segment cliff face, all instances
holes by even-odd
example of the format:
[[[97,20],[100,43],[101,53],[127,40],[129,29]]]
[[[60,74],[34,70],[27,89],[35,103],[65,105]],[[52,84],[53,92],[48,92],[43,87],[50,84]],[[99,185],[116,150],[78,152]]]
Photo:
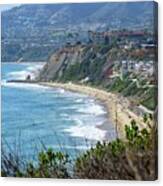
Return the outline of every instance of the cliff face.
[[[149,58],[150,51],[141,49],[133,50],[129,51],[119,47],[107,44],[95,44],[83,45],[79,44],[74,46],[68,46],[61,49],[54,53],[49,59],[48,63],[45,65],[38,78],[39,81],[54,81],[67,82],[71,81],[76,82],[89,82],[95,84],[101,84],[105,85],[110,83],[113,79],[111,78],[115,71],[120,77],[121,69],[121,62],[124,60],[133,60],[137,61],[143,59],[151,60],[147,58]]]
[[[38,78],[41,81],[59,81],[64,82],[73,81],[88,82],[86,81],[92,82],[96,82],[105,81],[111,72],[112,70],[114,55],[113,56],[114,50],[110,49],[110,45],[89,45],[85,46],[79,45],[75,45],[77,46],[69,46],[62,49],[53,54],[50,58],[48,63],[45,65]]]
[[[73,47],[66,47],[62,49],[59,50],[50,57],[48,62],[44,67],[40,74],[39,79],[39,80],[44,81],[49,81],[56,80],[62,78],[64,74],[62,73],[66,72],[69,67],[75,65],[76,63],[80,63],[82,59],[83,47],[77,46]]]

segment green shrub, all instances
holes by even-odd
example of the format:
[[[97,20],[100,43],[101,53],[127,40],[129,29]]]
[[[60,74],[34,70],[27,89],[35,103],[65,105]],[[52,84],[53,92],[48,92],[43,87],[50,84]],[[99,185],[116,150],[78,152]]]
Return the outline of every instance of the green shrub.
[[[103,45],[105,44],[101,45],[99,53],[100,52],[102,54],[104,54],[108,52],[111,48],[111,46],[109,45]]]
[[[118,139],[112,142],[108,143],[98,143],[95,148],[90,149],[83,155],[77,158],[74,170],[76,178],[101,179],[110,179],[117,180],[115,179],[132,180],[154,180],[156,177],[156,163],[157,159],[156,155],[157,151],[155,148],[155,137],[152,132],[150,132],[146,129],[139,130],[138,126],[136,125],[135,121],[131,121],[131,127],[126,125],[125,129],[126,133],[126,142]]]
[[[70,162],[69,159],[68,155],[66,155],[60,152],[55,152],[51,149],[48,149],[46,152],[42,151],[38,156],[38,165],[34,166],[33,163],[29,163],[27,166],[26,172],[24,175],[27,177],[38,177],[55,178],[68,178],[70,177],[67,169],[67,164]]]
[[[148,89],[140,102],[140,103],[146,107],[151,110],[155,110],[157,103],[157,98],[155,97],[157,97],[156,93],[157,95],[157,91],[156,87],[150,87],[152,88],[148,88]]]
[[[117,78],[114,80],[113,81],[111,84],[111,85],[108,86],[108,90],[115,92],[121,92],[129,87],[130,84],[132,83],[131,80],[130,80],[127,78],[123,79],[123,80],[118,77],[119,78]]]
[[[47,151],[43,151],[39,153],[38,158],[38,162],[36,163],[30,162],[25,165],[25,168],[23,168],[19,166],[15,166],[16,168],[14,171],[10,172],[9,172],[11,168],[12,171],[14,167],[10,166],[15,158],[14,155],[10,160],[8,157],[8,163],[7,167],[5,167],[6,163],[6,159],[2,156],[2,175],[5,176],[25,177],[38,178],[70,178],[70,176],[68,172],[68,166],[70,162],[69,157],[69,156],[64,154],[60,152],[54,152],[50,147]]]

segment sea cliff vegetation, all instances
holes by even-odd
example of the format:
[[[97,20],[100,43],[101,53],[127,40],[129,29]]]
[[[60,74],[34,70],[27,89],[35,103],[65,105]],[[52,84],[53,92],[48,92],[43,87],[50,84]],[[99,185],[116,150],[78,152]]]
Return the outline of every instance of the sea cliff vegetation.
[[[117,41],[112,41],[112,43],[95,44],[83,45],[80,44],[72,46],[70,45],[63,48],[54,53],[49,59],[49,62],[45,66],[41,72],[38,78],[39,81],[52,81],[65,83],[70,82],[92,86],[119,94],[129,98],[136,106],[142,105],[150,110],[155,110],[157,103],[157,95],[156,76],[155,72],[151,72],[155,67],[155,55],[153,49],[127,49],[121,48],[117,45]]]

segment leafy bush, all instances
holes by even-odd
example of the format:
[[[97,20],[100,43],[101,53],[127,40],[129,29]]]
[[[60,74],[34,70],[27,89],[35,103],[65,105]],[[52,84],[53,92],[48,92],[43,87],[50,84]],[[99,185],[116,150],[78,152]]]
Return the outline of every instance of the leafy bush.
[[[151,110],[154,110],[155,109],[157,104],[156,105],[156,101],[155,98],[151,97],[149,98],[148,98],[142,101],[141,104],[147,108]]]
[[[69,178],[70,176],[68,172],[68,168],[67,167],[70,162],[68,155],[66,155],[60,152],[55,152],[51,149],[49,148],[48,150],[44,152],[45,151],[40,152],[38,156],[38,161],[37,163],[33,163],[31,162],[26,164],[25,168],[23,168],[17,164],[14,164],[14,166],[12,166],[13,161],[15,158],[16,157],[12,157],[11,159],[7,158],[9,163],[7,165],[3,156],[2,157],[2,176],[10,176],[21,177],[44,178]],[[12,172],[10,171],[11,169],[12,171]]]
[[[124,96],[129,96],[136,95],[139,89],[138,90],[137,86],[135,82],[132,82],[128,84],[128,85],[122,92]]]
[[[145,94],[143,98],[140,103],[146,107],[151,110],[155,110],[157,103],[157,97],[156,99],[157,95],[157,92],[156,87],[151,87],[153,88],[148,88],[148,89]]]
[[[118,179],[129,180],[152,180],[156,179],[157,174],[156,167],[157,155],[155,154],[157,151],[155,148],[155,137],[152,132],[150,132],[146,129],[139,130],[138,126],[136,125],[135,121],[131,121],[131,126],[126,125],[125,129],[126,133],[126,141],[121,141],[123,140],[118,139],[110,143],[98,143],[95,148],[93,148],[84,154],[77,158],[74,171],[77,178],[100,179],[110,179],[114,180]]]
[[[108,52],[111,48],[110,45],[101,45],[99,53],[100,52],[102,54],[104,54]]]
[[[29,163],[27,166],[27,167],[26,171],[24,175],[20,172],[17,172],[17,176],[34,177],[56,178],[69,178],[69,176],[66,165],[69,163],[68,156],[69,155],[64,155],[63,153],[59,152],[53,152],[53,150],[52,149],[48,149],[47,152],[43,152],[39,153],[38,160],[39,160],[38,165],[34,166],[34,164],[33,163]]]
[[[64,82],[69,81],[73,81],[71,80],[75,81],[79,80],[79,76],[77,75],[79,75],[80,65],[79,63],[75,63],[77,64],[69,65],[65,71],[60,79],[62,81],[66,81]]]
[[[115,79],[109,87],[108,85],[108,90],[116,92],[121,92],[125,89],[129,87],[128,86],[132,83],[131,80],[130,80],[127,78],[126,78],[123,80],[122,81],[119,77]]]

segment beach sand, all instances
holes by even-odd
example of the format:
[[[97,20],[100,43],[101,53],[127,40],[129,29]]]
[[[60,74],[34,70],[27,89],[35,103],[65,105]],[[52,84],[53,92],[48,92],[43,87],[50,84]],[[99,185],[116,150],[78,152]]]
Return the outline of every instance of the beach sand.
[[[117,136],[118,138],[125,139],[125,131],[124,129],[126,124],[130,124],[131,120],[134,119],[137,123],[140,128],[140,129],[145,127],[145,124],[142,117],[138,116],[129,109],[129,105],[130,105],[129,101],[125,98],[121,96],[95,88],[83,85],[79,85],[71,83],[65,83],[45,82],[41,82],[38,84],[45,86],[60,88],[62,88],[66,90],[77,92],[86,94],[95,98],[103,103],[107,110],[108,116],[108,120],[115,125]],[[102,125],[98,127],[102,129],[105,130],[107,130],[108,129],[107,122],[106,122]]]

